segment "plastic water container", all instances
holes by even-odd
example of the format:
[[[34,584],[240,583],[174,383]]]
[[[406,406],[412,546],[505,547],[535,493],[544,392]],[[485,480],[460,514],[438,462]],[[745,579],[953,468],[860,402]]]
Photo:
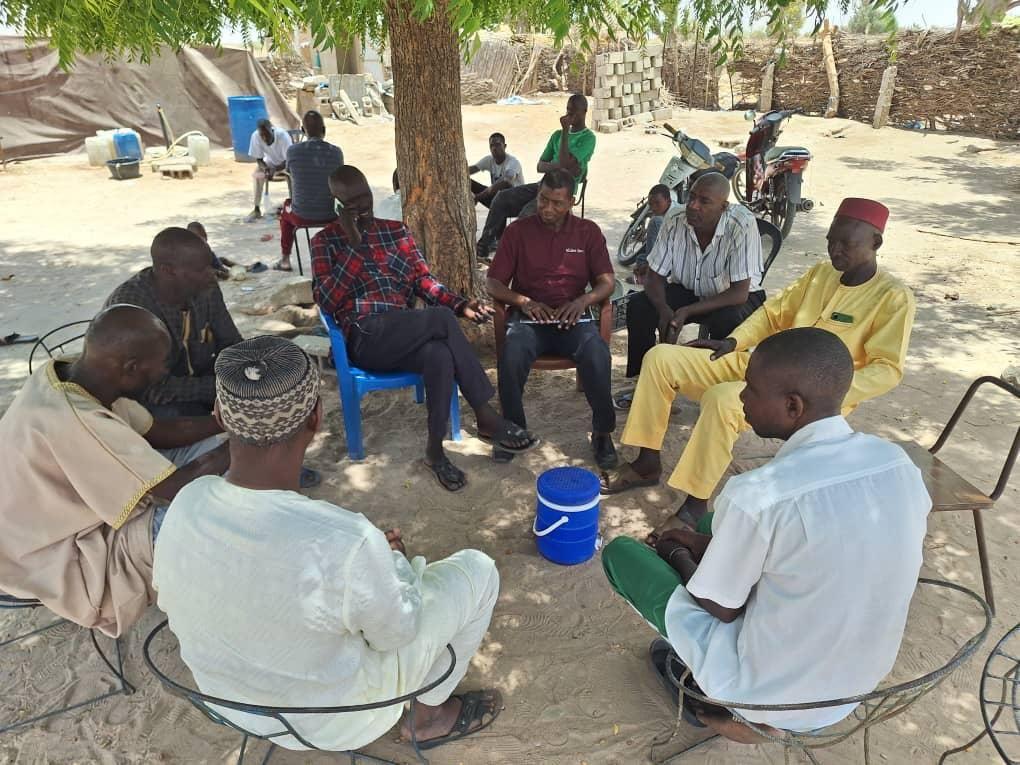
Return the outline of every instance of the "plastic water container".
[[[114,159],[111,140],[106,136],[97,136],[86,137],[85,142],[85,146],[90,166],[104,166],[109,160]]]
[[[566,565],[578,564],[590,559],[596,551],[599,537],[600,487],[598,477],[590,471],[576,467],[558,467],[546,471],[537,479],[537,497],[536,516],[533,527],[539,552],[546,558],[555,563]]]
[[[252,134],[256,130],[258,121],[268,117],[264,96],[232,96],[227,98],[228,113],[232,144],[235,160],[239,162],[252,162],[256,160],[247,154]]]
[[[113,140],[115,151],[115,158],[123,158],[139,160],[143,159],[143,150],[140,135],[135,131],[130,129],[122,128],[116,130],[113,134]]]
[[[187,143],[188,153],[195,159],[198,166],[205,166],[210,164],[210,143],[208,138],[204,135],[195,134],[188,136]]]

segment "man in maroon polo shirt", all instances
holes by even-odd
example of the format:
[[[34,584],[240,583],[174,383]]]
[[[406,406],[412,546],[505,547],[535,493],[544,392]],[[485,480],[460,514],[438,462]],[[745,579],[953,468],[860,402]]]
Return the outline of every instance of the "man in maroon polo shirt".
[[[596,462],[602,470],[617,465],[617,454],[611,437],[616,425],[610,389],[611,353],[599,332],[598,324],[588,316],[589,309],[609,298],[614,288],[613,270],[603,234],[594,222],[572,216],[574,178],[567,171],[555,168],[542,178],[537,195],[538,214],[518,219],[506,229],[487,275],[487,288],[493,299],[508,306],[506,338],[498,365],[498,391],[504,417],[524,429],[527,425],[522,400],[525,384],[535,359],[544,353],[573,358],[592,412],[591,444]],[[508,462],[514,455],[494,447],[494,460]]]

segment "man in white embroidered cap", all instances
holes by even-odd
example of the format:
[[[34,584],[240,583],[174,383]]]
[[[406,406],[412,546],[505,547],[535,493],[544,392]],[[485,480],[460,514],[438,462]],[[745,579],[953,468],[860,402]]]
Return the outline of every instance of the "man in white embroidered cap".
[[[217,393],[215,413],[230,437],[231,469],[221,478],[194,481],[179,493],[157,539],[153,579],[159,602],[180,642],[182,656],[203,693],[248,703],[277,706],[349,706],[396,698],[438,679],[450,665],[447,643],[454,647],[457,663],[449,678],[417,699],[413,723],[418,741],[427,749],[487,728],[502,709],[502,697],[496,689],[453,694],[487,630],[498,593],[499,577],[493,560],[477,550],[462,550],[428,565],[422,557],[408,558],[399,529],[382,532],[362,515],[298,493],[302,460],[322,421],[318,368],[299,347],[284,338],[263,336],[246,340],[222,352],[216,361]],[[379,738],[401,718],[402,704],[379,709],[329,716],[299,716],[288,720],[303,738],[318,748],[338,751],[355,750]],[[272,719],[223,710],[224,715],[254,733],[280,729]],[[306,748],[289,734],[273,741],[287,748]],[[408,713],[401,722],[402,733],[409,737],[412,723]]]

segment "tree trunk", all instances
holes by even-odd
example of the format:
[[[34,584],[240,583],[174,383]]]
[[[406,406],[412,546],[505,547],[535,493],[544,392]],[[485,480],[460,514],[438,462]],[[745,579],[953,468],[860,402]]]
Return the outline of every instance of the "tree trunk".
[[[432,270],[449,288],[470,296],[475,292],[474,244],[476,222],[467,173],[460,102],[460,47],[450,19],[447,0],[436,0],[432,16],[423,22],[412,15],[413,0],[387,0],[386,9],[393,72],[396,152],[405,221],[423,248]]]

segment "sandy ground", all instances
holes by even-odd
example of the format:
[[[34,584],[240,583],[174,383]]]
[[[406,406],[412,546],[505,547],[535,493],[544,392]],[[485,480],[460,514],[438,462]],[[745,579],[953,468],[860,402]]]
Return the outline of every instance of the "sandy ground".
[[[449,449],[472,478],[466,491],[450,496],[424,474],[418,463],[425,413],[404,393],[370,395],[363,404],[368,460],[352,464],[346,454],[335,389],[324,388],[331,414],[310,458],[326,475],[315,495],[364,513],[382,527],[400,525],[412,551],[433,559],[470,545],[495,557],[504,581],[490,632],[465,684],[499,686],[508,708],[489,733],[433,753],[432,763],[629,763],[665,760],[699,735],[683,725],[669,743],[674,714],[644,659],[652,631],[609,589],[598,562],[563,568],[539,558],[531,535],[536,476],[560,463],[591,467],[586,443],[589,413],[570,372],[534,374],[526,399],[533,426],[545,440],[542,447],[505,467],[492,464],[487,447],[470,435]],[[1020,146],[965,137],[923,134],[832,120],[795,118],[783,138],[810,147],[815,155],[805,186],[816,211],[799,217],[765,285],[774,292],[825,255],[824,233],[839,199],[848,194],[878,197],[893,209],[880,261],[916,291],[918,310],[906,377],[896,391],[862,406],[851,420],[858,429],[930,445],[969,381],[1017,363],[1020,326],[1015,306],[1020,280],[1017,247],[934,235],[1018,241],[1015,201],[1020,190]],[[279,250],[273,224],[241,225],[250,204],[250,166],[235,164],[224,150],[192,181],[169,181],[148,174],[134,182],[113,182],[103,169],[86,167],[84,155],[10,166],[1,176],[0,276],[15,278],[0,282],[0,332],[40,333],[63,322],[91,317],[113,286],[146,263],[148,244],[159,228],[197,218],[206,223],[215,251],[244,262],[271,261]],[[162,616],[155,608],[127,637],[127,671],[138,692],[0,739],[0,763],[221,763],[237,756],[238,737],[162,691],[142,665],[141,640]],[[21,648],[6,649],[0,669],[0,720],[57,700],[76,700],[107,685],[83,631],[62,628]],[[981,725],[975,691],[988,643],[974,660],[909,712],[880,726],[873,742],[889,763],[934,762],[940,750],[964,742]],[[654,182],[672,150],[667,139],[635,131],[600,136],[589,187],[588,216],[601,224],[614,251],[635,203]],[[932,669],[980,625],[958,599],[917,597],[895,679]],[[997,396],[975,406],[961,424],[947,458],[981,487],[990,487],[1017,422],[1016,403]],[[501,129],[532,180],[534,163],[563,106],[560,97],[536,107],[467,107],[463,115],[471,162],[485,154],[488,132]],[[1016,480],[985,519],[1000,610],[990,633],[995,639],[1020,619],[1016,594],[1020,575],[1020,481]],[[981,590],[973,527],[967,515],[943,514],[930,519],[924,573]],[[341,144],[349,161],[363,168],[382,195],[394,165],[391,124],[358,127],[330,122],[328,138]],[[643,533],[679,503],[676,493],[661,487],[603,501],[602,524],[605,537]],[[672,122],[717,148],[719,140],[743,140],[747,127],[738,113],[680,112]],[[781,750],[715,742],[687,756],[686,762],[781,762]],[[27,373],[28,346],[0,349],[0,408],[7,406]],[[670,465],[680,452],[697,411],[690,403],[678,402],[663,456]],[[776,445],[748,436],[739,442],[735,470],[747,469],[773,453]],[[247,300],[283,277],[270,273],[224,287],[229,301]],[[824,762],[858,762],[860,738],[823,753]],[[47,615],[0,617],[1,634],[42,622]],[[956,761],[990,763],[994,755],[986,742]],[[614,336],[614,375],[622,378],[626,338]],[[283,752],[279,762],[329,762],[328,756]],[[385,740],[371,749],[409,762],[406,751]],[[495,380],[493,358],[484,359]]]

